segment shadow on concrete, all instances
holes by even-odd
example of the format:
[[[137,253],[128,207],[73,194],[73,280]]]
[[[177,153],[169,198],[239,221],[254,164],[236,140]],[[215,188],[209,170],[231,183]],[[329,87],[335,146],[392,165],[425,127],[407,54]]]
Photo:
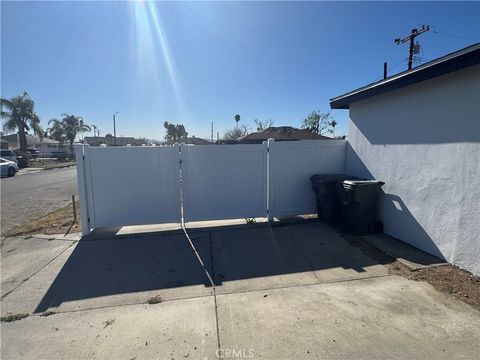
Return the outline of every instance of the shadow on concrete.
[[[236,230],[225,233],[214,232],[212,246],[213,260],[216,285],[221,285],[225,281],[231,281],[259,277],[298,273],[309,271],[327,270],[333,268],[352,269],[359,273],[365,272],[367,267],[377,265],[374,261],[364,256],[344,241],[337,232],[325,225],[319,223],[305,225],[297,225],[259,229],[247,232]]]
[[[112,295],[155,290],[178,288],[195,285],[211,286],[203,268],[196,257],[184,234],[174,230],[147,234],[141,236],[124,235],[107,238],[94,234],[83,238],[79,242],[37,307],[35,312],[43,312],[52,307],[57,307],[66,302]],[[189,229],[190,237],[207,270],[212,276],[217,286],[221,286],[227,281],[240,280],[301,273],[309,273],[309,282],[315,281],[314,271],[335,269],[331,279],[346,278],[340,270],[344,269],[349,271],[347,278],[355,277],[359,273],[363,278],[370,267],[378,264],[342,239],[335,230],[317,222],[309,222],[295,225],[279,223],[272,227],[267,224],[258,224],[196,229]]]
[[[144,236],[124,236],[95,240],[93,236],[81,239],[37,307],[35,312],[42,312],[51,307],[58,307],[62,302],[119,294],[203,284],[207,288],[210,284],[183,233],[167,232],[168,233]],[[207,243],[204,248],[199,249],[205,254],[211,253]]]

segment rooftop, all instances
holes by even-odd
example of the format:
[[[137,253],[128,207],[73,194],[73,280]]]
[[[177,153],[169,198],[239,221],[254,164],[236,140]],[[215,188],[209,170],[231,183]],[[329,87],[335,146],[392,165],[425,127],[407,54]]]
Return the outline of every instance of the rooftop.
[[[272,138],[278,141],[285,141],[308,140],[331,140],[331,138],[322,135],[316,134],[304,129],[300,129],[290,126],[280,126],[278,127],[270,127],[266,129],[246,135],[238,139],[239,142],[246,141],[265,141]]]
[[[384,93],[449,73],[480,63],[480,42],[444,56],[414,68],[386,78],[349,92],[331,99],[330,103],[331,109],[348,109],[351,103]]]
[[[43,143],[44,144],[59,144],[59,142],[55,140],[49,138],[43,137],[43,139],[39,139],[41,138],[35,135],[27,134],[26,133],[27,146],[39,145]],[[2,140],[12,144],[17,144],[18,142],[18,134],[11,134],[9,135],[2,135]]]

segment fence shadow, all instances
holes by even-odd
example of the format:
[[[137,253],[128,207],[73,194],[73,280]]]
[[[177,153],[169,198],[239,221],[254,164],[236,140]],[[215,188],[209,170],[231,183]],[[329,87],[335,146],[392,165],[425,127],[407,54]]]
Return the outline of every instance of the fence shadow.
[[[43,312],[52,307],[58,307],[64,302],[145,291],[180,288],[194,285],[211,286],[203,268],[196,257],[184,234],[172,231],[140,236],[119,236],[108,239],[83,238],[77,245],[36,308],[35,312]],[[277,226],[271,228],[264,224],[193,230],[189,231],[190,237],[207,270],[213,276],[216,286],[221,286],[227,281],[250,279],[324,270],[335,269],[333,276],[342,276],[341,269],[349,271],[349,277],[364,273],[377,263],[346,242],[335,230],[317,222],[308,222],[295,225]]]
[[[111,295],[203,284],[206,287],[210,286],[201,266],[195,257],[191,248],[182,233],[168,232],[170,233],[142,236],[123,236],[97,240],[90,238],[83,238],[79,242],[39,304],[34,312],[42,312],[51,307],[57,307],[63,302]],[[209,253],[209,248],[202,248],[204,254]]]

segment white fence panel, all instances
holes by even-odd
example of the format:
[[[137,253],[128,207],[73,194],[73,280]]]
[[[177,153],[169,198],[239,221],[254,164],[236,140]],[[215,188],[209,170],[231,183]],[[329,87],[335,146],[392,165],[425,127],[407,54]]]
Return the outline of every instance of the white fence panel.
[[[78,175],[81,200],[87,204],[82,204],[82,211],[87,209],[87,214],[90,219],[88,231],[92,228],[163,223],[180,221],[179,157],[179,147],[127,147],[91,148],[87,146],[78,146],[77,154],[85,153],[85,162],[77,162],[77,169],[81,168]],[[81,190],[83,181],[85,190]],[[80,179],[81,175],[85,176],[84,180]]]
[[[184,211],[185,221],[193,221],[244,218],[249,217],[265,217],[267,212],[266,149],[265,143],[257,145],[225,145],[181,146]]]
[[[315,141],[271,142],[267,144],[152,147],[125,147],[93,148],[81,145],[76,147],[78,184],[81,203],[82,231],[85,235],[93,228],[180,222],[180,160],[182,160],[183,200],[185,222],[268,216],[272,218],[316,213],[315,197],[311,189],[310,176],[317,173],[332,174],[345,172],[346,141],[340,140]]]
[[[291,142],[270,142],[269,155],[269,179],[270,183],[269,202],[269,217],[280,217],[316,213],[315,197],[311,189],[310,177],[314,174],[341,174],[345,173],[346,149],[346,140],[307,140]]]

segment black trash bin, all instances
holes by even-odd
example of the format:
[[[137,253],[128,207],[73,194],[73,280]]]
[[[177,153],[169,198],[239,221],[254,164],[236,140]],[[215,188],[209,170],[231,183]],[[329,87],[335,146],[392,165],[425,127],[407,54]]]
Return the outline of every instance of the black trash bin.
[[[343,218],[348,230],[353,234],[358,235],[364,235],[369,233],[370,228],[374,223],[376,208],[376,202],[380,188],[385,182],[373,180],[345,180],[337,183],[337,192],[340,199]]]
[[[339,199],[336,188],[337,183],[347,179],[355,179],[352,177],[341,174],[316,174],[311,177],[312,189],[316,195],[316,202],[318,219],[330,225],[334,225],[342,223],[342,213]]]

